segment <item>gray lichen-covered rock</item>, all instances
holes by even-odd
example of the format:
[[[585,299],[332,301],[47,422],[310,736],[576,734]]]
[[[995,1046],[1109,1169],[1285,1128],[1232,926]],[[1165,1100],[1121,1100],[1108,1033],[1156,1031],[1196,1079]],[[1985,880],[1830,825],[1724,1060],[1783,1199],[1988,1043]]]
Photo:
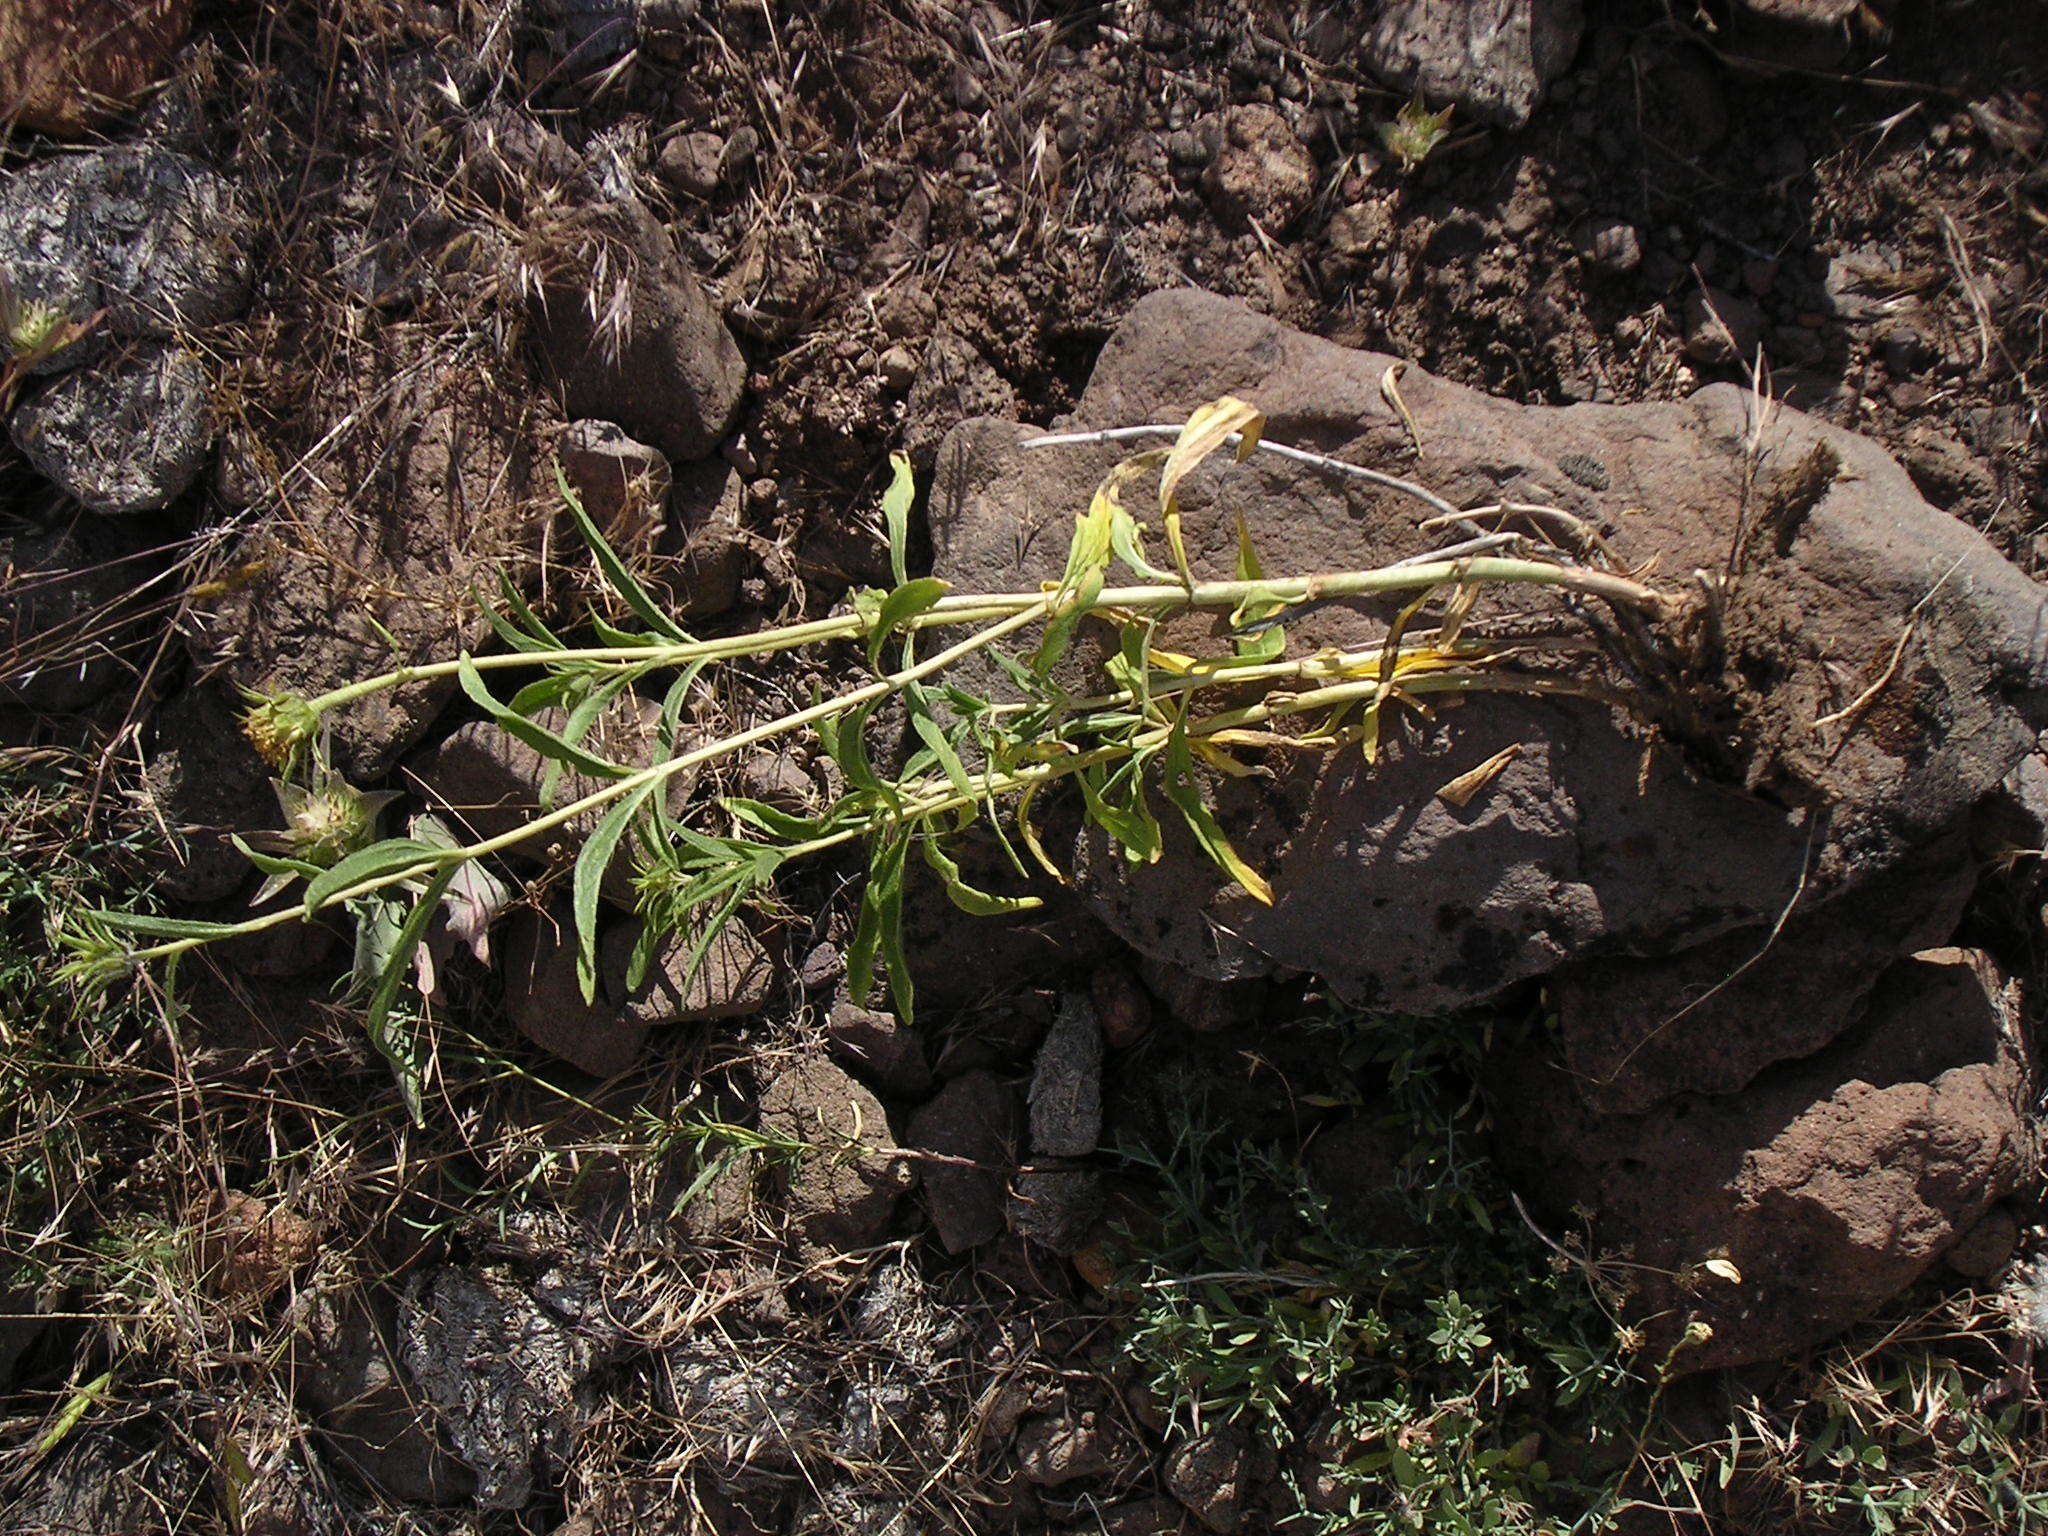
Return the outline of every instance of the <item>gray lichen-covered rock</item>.
[[[316,1295],[306,1310],[301,1331],[293,1337],[290,1380],[313,1415],[323,1447],[394,1498],[426,1504],[460,1504],[473,1494],[476,1482],[469,1469],[449,1452],[437,1417],[421,1400],[400,1362],[396,1303],[383,1292],[362,1292],[342,1296]]]
[[[706,1337],[689,1339],[664,1355],[666,1392],[691,1442],[729,1475],[748,1469],[786,1473],[831,1443],[835,1427],[826,1373],[818,1358],[789,1341]]]
[[[1037,1157],[1084,1158],[1095,1151],[1102,1127],[1101,1079],[1104,1040],[1090,999],[1080,992],[1063,995],[1052,1025],[1038,1049],[1028,1095],[1031,1149]]]
[[[401,1357],[420,1396],[435,1410],[455,1453],[476,1476],[476,1502],[488,1509],[520,1509],[530,1500],[537,1479],[552,1481],[567,1467],[577,1417],[587,1406],[586,1382],[602,1355],[590,1332],[546,1305],[504,1269],[449,1267],[420,1284],[400,1314]]]
[[[19,299],[51,304],[78,323],[100,314],[99,330],[120,337],[167,337],[234,318],[249,302],[251,277],[241,199],[228,179],[188,156],[151,144],[46,158],[0,179],[0,267]]]
[[[12,439],[32,465],[64,492],[92,510],[108,514],[131,514],[164,508],[189,488],[209,459],[215,437],[206,371],[194,354],[173,343],[143,341],[95,363],[63,373],[17,407],[10,423]]]
[[[1584,27],[1580,0],[1392,0],[1377,8],[1364,42],[1365,61],[1375,74],[1400,89],[1420,91],[1431,104],[1450,103],[1476,119],[1518,129],[1527,122],[1549,84],[1570,65]]]
[[[206,369],[176,338],[237,316],[249,301],[251,279],[240,200],[229,180],[187,156],[151,144],[43,159],[0,180],[0,273],[18,310],[35,315],[39,325],[60,322],[86,327],[80,338],[40,359],[33,371],[64,375],[27,399],[14,414],[11,435],[33,465],[70,495],[99,512],[132,513],[163,508],[186,490],[204,466],[215,438]]]

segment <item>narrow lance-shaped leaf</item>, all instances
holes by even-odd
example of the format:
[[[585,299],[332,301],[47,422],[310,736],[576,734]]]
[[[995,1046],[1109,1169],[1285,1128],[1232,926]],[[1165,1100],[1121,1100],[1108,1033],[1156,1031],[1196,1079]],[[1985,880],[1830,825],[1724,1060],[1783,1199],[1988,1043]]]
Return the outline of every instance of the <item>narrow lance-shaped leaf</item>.
[[[896,1007],[907,1023],[912,1018],[914,1001],[903,950],[901,925],[903,872],[908,838],[901,826],[892,825],[880,833],[873,848],[867,883],[863,891],[854,938],[848,949],[847,962],[849,996],[863,1002],[873,986],[877,958],[886,966]]]
[[[400,879],[429,872],[441,862],[438,851],[412,838],[392,838],[350,854],[309,882],[304,898],[304,914],[310,919],[344,890],[371,882],[390,883]]]
[[[603,879],[621,840],[644,803],[663,783],[655,778],[626,794],[599,822],[579,853],[572,880],[572,908],[577,938],[577,973],[585,1002],[595,1002],[597,983],[597,917]]]
[[[949,589],[949,584],[937,578],[925,577],[900,584],[885,597],[875,612],[868,638],[868,651],[871,664],[879,668],[882,649],[888,638],[898,627],[932,608]]]
[[[908,581],[908,539],[909,517],[915,493],[911,462],[906,454],[898,452],[890,456],[891,480],[882,497],[882,508],[888,537],[893,581],[900,590]]]
[[[1286,652],[1285,630],[1275,621],[1257,632],[1237,639],[1234,646],[1237,655],[1249,661],[1276,660]],[[1264,573],[1252,542],[1245,518],[1240,512],[1236,517],[1237,537],[1236,575],[1239,581],[1263,581]],[[1233,629],[1257,625],[1262,621],[1271,620],[1284,611],[1286,604],[1275,598],[1248,597],[1232,614],[1230,621]]]
[[[1257,408],[1236,397],[1223,396],[1193,411],[1162,468],[1159,486],[1159,505],[1169,545],[1181,582],[1192,587],[1193,579],[1182,535],[1176,492],[1186,476],[1235,433],[1241,435],[1237,457],[1240,463],[1254,450],[1265,420]]]
[[[1069,547],[1068,560],[1038,647],[1030,663],[1032,672],[1043,679],[1066,652],[1076,628],[1101,591],[1111,551],[1114,507],[1099,495],[1089,512],[1077,518],[1075,532]]]
[[[1274,898],[1270,885],[1242,859],[1202,800],[1183,719],[1175,724],[1162,759],[1163,792],[1177,808],[1206,855],[1258,902],[1272,906]]]
[[[977,889],[966,881],[957,862],[947,854],[934,836],[920,837],[920,849],[927,863],[940,877],[949,899],[962,911],[975,916],[1003,916],[1036,909],[1044,904],[1037,896],[1003,897]]]
[[[392,1065],[406,1109],[416,1125],[424,1124],[419,1061],[413,1052],[402,1048],[392,1035],[392,1012],[415,953],[456,870],[452,868],[441,871],[415,902],[392,942],[366,1006],[365,1025],[370,1040]]]
[[[589,546],[607,581],[627,607],[656,633],[671,641],[686,643],[692,638],[670,617],[637,580],[589,517],[558,462],[556,469],[558,488],[581,536]]]
[[[629,776],[634,770],[591,753],[560,735],[514,712],[491,693],[468,653],[464,652],[458,659],[458,678],[465,694],[487,712],[499,728],[531,748],[548,761],[563,763],[598,778],[615,779]]]

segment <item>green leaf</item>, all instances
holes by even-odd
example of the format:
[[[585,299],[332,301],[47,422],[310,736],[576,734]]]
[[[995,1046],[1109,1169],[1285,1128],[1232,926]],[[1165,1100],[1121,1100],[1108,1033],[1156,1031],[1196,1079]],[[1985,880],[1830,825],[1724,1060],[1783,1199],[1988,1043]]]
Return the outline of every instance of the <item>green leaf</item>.
[[[885,597],[873,616],[867,640],[870,664],[879,669],[881,650],[892,633],[902,624],[933,607],[949,589],[949,584],[935,577],[924,577],[901,584]]]
[[[1144,555],[1142,529],[1128,512],[1119,505],[1113,514],[1111,524],[1111,546],[1115,556],[1134,572],[1151,580],[1170,583],[1178,580],[1173,574],[1152,564]]]
[[[1249,661],[1276,660],[1286,652],[1285,630],[1276,623],[1257,633],[1240,637],[1233,643],[1236,656]],[[1286,604],[1277,598],[1253,596],[1246,598],[1231,615],[1230,622],[1233,628],[1255,625],[1284,611]],[[1240,511],[1237,517],[1237,551],[1236,574],[1239,581],[1261,581],[1265,575],[1252,544],[1245,518]]]
[[[589,546],[608,583],[630,610],[656,634],[676,643],[689,643],[691,638],[650,596],[605,539],[582,507],[561,466],[557,462],[556,473],[558,487],[580,534]]]
[[[500,596],[513,617],[508,622],[496,609],[487,604],[481,604],[488,620],[501,639],[517,651],[561,651],[568,648],[533,611],[509,575],[501,569],[499,575]]]
[[[614,853],[640,807],[661,785],[661,780],[651,780],[627,794],[610,809],[594,829],[577,856],[572,883],[572,907],[577,938],[577,972],[585,1002],[595,1002],[597,986],[597,915],[603,879]]]
[[[1036,896],[1002,897],[975,888],[963,879],[959,865],[940,846],[936,839],[928,836],[918,840],[926,863],[941,877],[946,893],[956,907],[970,915],[986,917],[1010,915],[1039,908],[1044,902]]]
[[[56,1415],[49,1429],[36,1443],[35,1456],[39,1458],[54,1450],[75,1428],[87,1412],[112,1383],[114,1371],[110,1369],[84,1385],[70,1397]]]
[[[1163,792],[1178,809],[1206,856],[1256,900],[1270,907],[1274,899],[1270,885],[1240,857],[1217,821],[1202,802],[1183,719],[1177,720],[1169,738],[1163,761]]]
[[[911,1022],[913,1001],[908,968],[903,955],[901,917],[904,863],[907,851],[907,834],[894,826],[879,834],[873,849],[868,880],[862,896],[855,934],[847,955],[849,996],[863,1003],[873,986],[876,961],[879,955],[887,970],[896,1007],[906,1023]]]
[[[234,931],[234,925],[213,921],[180,919],[103,909],[97,909],[90,913],[90,920],[114,930],[152,938],[173,939],[211,939],[224,936]]]
[[[267,875],[297,876],[309,879],[316,878],[321,872],[321,866],[304,860],[267,854],[252,847],[238,834],[230,833],[230,841],[258,871]]]
[[[345,889],[374,880],[389,884],[402,876],[426,873],[439,866],[440,854],[428,845],[410,838],[392,838],[352,853],[309,882],[303,901],[305,915],[310,919]]]
[[[929,748],[956,794],[971,799],[975,797],[976,791],[955,745],[934,718],[921,710],[912,715],[912,728]]]
[[[587,694],[565,717],[560,733],[561,739],[579,750],[603,712],[640,674],[640,669],[634,669],[610,678]],[[564,766],[562,759],[549,760],[540,788],[540,803],[545,807],[554,808],[555,794]]]
[[[1132,863],[1153,863],[1160,855],[1163,847],[1156,821],[1147,805],[1141,779],[1137,781],[1127,801],[1119,802],[1114,791],[1117,780],[1106,765],[1095,765],[1076,774],[1088,819],[1104,831],[1125,859]],[[1129,764],[1118,773],[1129,772]]]
[[[738,797],[723,797],[720,803],[739,820],[771,836],[791,842],[807,841],[822,834],[826,824],[821,818],[795,816],[759,801]]]
[[[882,497],[882,509],[888,536],[893,580],[900,590],[907,582],[908,521],[915,494],[913,475],[909,457],[898,451],[890,456],[891,480]]]
[[[464,651],[458,659],[458,678],[466,695],[488,713],[501,730],[527,745],[551,762],[564,763],[596,778],[617,779],[628,777],[636,770],[594,755],[562,736],[516,713],[492,695],[468,654]]]
[[[390,950],[365,1007],[365,1028],[371,1041],[393,1067],[403,1101],[415,1125],[424,1125],[420,1065],[416,1054],[401,1047],[392,1034],[392,1009],[412,965],[412,961],[440,902],[459,869],[454,865],[439,872],[419,897],[392,941]]]
[[[522,686],[507,706],[515,713],[529,717],[546,707],[559,704],[564,697],[588,687],[588,674],[565,672],[556,672]]]
[[[899,799],[893,788],[885,784],[872,768],[867,755],[865,735],[867,724],[874,707],[874,700],[837,715],[825,717],[817,722],[815,731],[828,754],[853,786],[876,794],[893,806]]]

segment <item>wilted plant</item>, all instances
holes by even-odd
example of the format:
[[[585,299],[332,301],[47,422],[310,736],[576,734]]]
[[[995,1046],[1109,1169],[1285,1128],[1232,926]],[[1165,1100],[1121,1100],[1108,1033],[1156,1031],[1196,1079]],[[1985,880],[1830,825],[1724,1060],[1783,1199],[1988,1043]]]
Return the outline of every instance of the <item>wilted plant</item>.
[[[411,833],[344,850],[333,838],[267,852],[242,845],[275,888],[303,884],[299,901],[235,922],[196,922],[113,911],[67,913],[61,928],[77,974],[97,979],[223,938],[344,909],[380,934],[367,951],[368,1027],[381,1044],[436,910],[475,899],[458,881],[483,861],[571,822],[591,826],[571,878],[579,970],[586,996],[596,992],[600,883],[616,858],[630,858],[644,928],[627,977],[636,986],[663,943],[694,933],[693,967],[744,903],[764,898],[784,866],[855,843],[866,849],[868,874],[848,959],[849,985],[860,996],[884,972],[901,1011],[913,1008],[900,921],[906,869],[915,854],[963,909],[980,915],[1028,910],[1039,898],[980,890],[964,879],[954,848],[971,825],[990,826],[1021,882],[1034,866],[1062,878],[1034,832],[1033,802],[1052,787],[1073,783],[1089,820],[1133,863],[1158,860],[1165,845],[1154,793],[1215,864],[1257,901],[1273,899],[1265,879],[1239,855],[1206,803],[1201,775],[1257,772],[1239,753],[1359,748],[1370,760],[1390,712],[1483,691],[1598,692],[1587,678],[1521,664],[1544,642],[1472,639],[1465,623],[1482,588],[1514,584],[1591,597],[1653,619],[1676,611],[1673,598],[1514,532],[1480,532],[1449,548],[1373,570],[1278,576],[1264,574],[1241,519],[1234,580],[1200,581],[1189,568],[1181,534],[1178,487],[1203,459],[1234,440],[1240,460],[1261,446],[1404,490],[1471,531],[1477,519],[1567,515],[1508,504],[1462,513],[1417,485],[1258,440],[1263,420],[1252,406],[1227,397],[1195,411],[1171,448],[1139,453],[1116,467],[1078,518],[1061,579],[1037,591],[963,595],[906,569],[912,480],[900,455],[883,503],[895,584],[857,593],[845,614],[709,641],[687,635],[608,545],[563,482],[570,513],[634,628],[591,617],[596,645],[574,645],[550,628],[507,581],[492,621],[507,651],[407,666],[312,698],[264,697],[247,714],[250,737],[284,771],[307,767],[331,791],[311,747],[330,712],[403,683],[449,675],[506,734],[600,786],[501,835],[473,842]],[[872,679],[791,713],[697,746],[681,730],[698,680],[719,663],[846,643],[862,644]],[[793,732],[809,732],[843,775],[844,793],[812,817],[734,796],[681,820],[661,790],[677,776]],[[1391,594],[1410,598],[1381,643],[1290,657],[1282,620],[1312,603]],[[585,744],[598,715],[625,691],[661,685],[660,758],[638,769],[601,757]],[[1157,634],[1162,621],[1193,609],[1230,615],[1224,644],[1202,655],[1167,649]],[[878,709],[900,702],[913,750],[893,771],[871,759],[867,734]],[[1158,516],[1173,568],[1153,565],[1124,494],[1156,472]],[[1077,694],[1061,679],[1084,622],[1103,639],[1100,692]],[[1008,682],[1002,696],[962,686],[956,667],[985,654]],[[499,671],[527,675],[508,700],[490,685]],[[1443,610],[1426,631],[1418,621],[1438,596]],[[1094,435],[1099,441],[1170,429],[1141,428]],[[353,803],[350,837],[361,837],[363,804]],[[1138,580],[1109,586],[1114,562]],[[540,723],[547,710],[562,711],[559,730]]]

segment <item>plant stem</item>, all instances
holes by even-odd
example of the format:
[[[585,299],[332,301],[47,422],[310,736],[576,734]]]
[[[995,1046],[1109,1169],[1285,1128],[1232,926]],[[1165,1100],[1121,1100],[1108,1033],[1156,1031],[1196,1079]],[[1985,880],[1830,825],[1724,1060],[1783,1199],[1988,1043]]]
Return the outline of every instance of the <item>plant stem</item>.
[[[607,784],[580,799],[493,838],[424,855],[411,866],[373,876],[337,892],[322,903],[322,910],[460,864],[501,852],[629,794],[701,764],[887,697],[1043,617],[1049,598],[1041,593],[1031,605],[917,663],[849,692],[655,764]],[[298,906],[288,906],[201,938],[184,938],[132,952],[132,963],[170,958],[217,939],[258,932],[306,916]]]
[[[1391,565],[1377,569],[1264,580],[1201,582],[1191,587],[1159,583],[1103,589],[1089,608],[1168,612],[1180,608],[1232,610],[1250,598],[1267,598],[1290,604],[1323,599],[1407,592],[1458,582],[1553,586],[1667,617],[1680,600],[1621,576],[1543,561],[1480,556]],[[811,644],[867,638],[871,621],[856,612],[783,628],[686,644],[590,648],[541,652],[516,651],[471,658],[478,671],[585,663],[652,668],[767,654]],[[1046,592],[948,595],[908,623],[915,630],[983,622],[1018,615],[1045,601]],[[307,702],[320,713],[406,683],[457,675],[462,662],[451,660],[404,667],[329,691]]]

